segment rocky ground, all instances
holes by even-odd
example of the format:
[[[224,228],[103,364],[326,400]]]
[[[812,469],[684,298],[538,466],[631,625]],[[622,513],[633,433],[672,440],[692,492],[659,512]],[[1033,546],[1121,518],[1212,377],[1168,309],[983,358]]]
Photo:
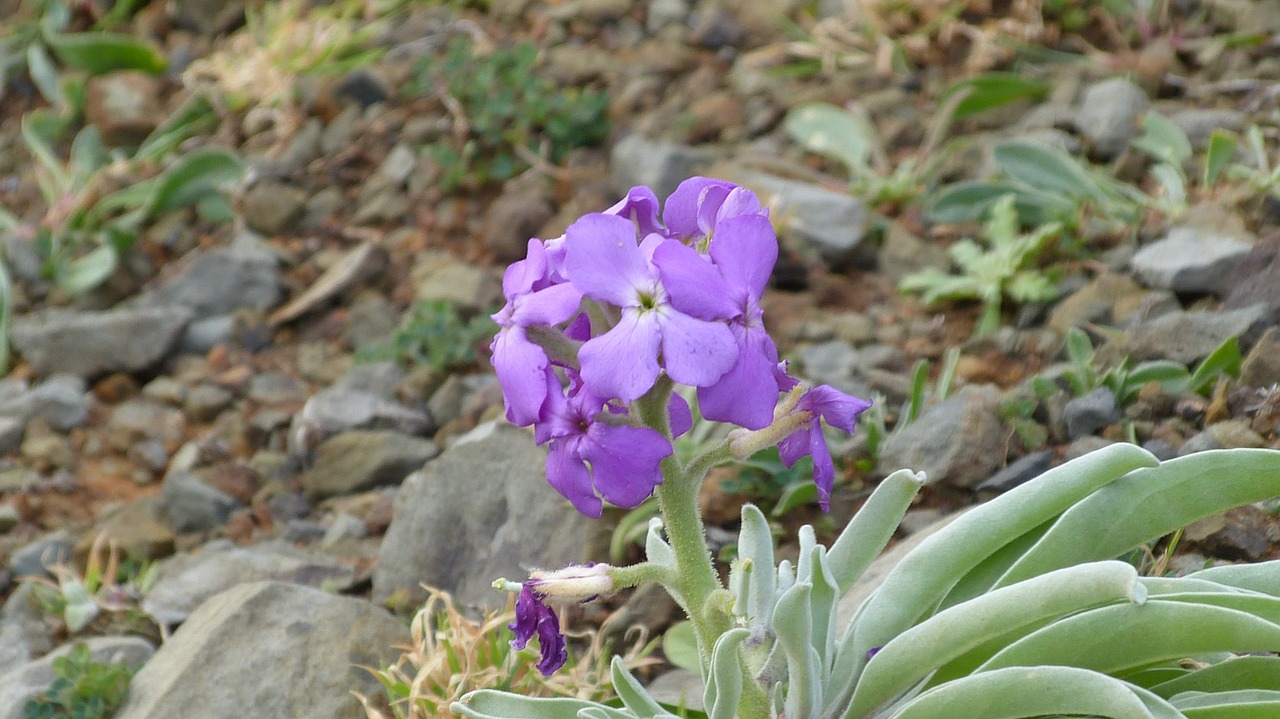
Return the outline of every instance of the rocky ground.
[[[1238,178],[1191,187],[1186,202],[1143,206],[1135,222],[1079,230],[1035,261],[1052,281],[1054,300],[1006,305],[998,332],[975,335],[976,304],[927,304],[896,289],[905,276],[930,268],[951,270],[946,247],[982,226],[939,222],[924,210],[941,188],[993,174],[992,148],[1015,137],[1061,148],[1152,197],[1159,194],[1148,157],[1131,147],[1148,112],[1168,117],[1195,149],[1187,175],[1195,178],[1215,128],[1242,138],[1256,125],[1273,160],[1280,99],[1280,3],[1270,0],[1177,0],[1134,20],[1083,1],[1077,18],[1033,13],[1034,3],[917,1],[894,13],[873,2],[689,0],[493,0],[488,3],[348,3],[341,24],[315,26],[299,2],[297,16],[245,13],[245,2],[149,3],[123,29],[156,45],[170,64],[162,75],[112,70],[89,79],[84,115],[110,143],[134,144],[193,96],[210,98],[212,123],[182,145],[233,147],[249,169],[224,223],[189,208],[154,217],[104,285],[72,293],[41,271],[48,251],[19,229],[3,233],[14,310],[9,332],[16,362],[0,386],[0,588],[0,717],[20,717],[25,701],[50,683],[52,658],[88,636],[94,655],[143,665],[119,717],[240,716],[249,705],[265,716],[357,716],[352,690],[375,692],[373,677],[349,667],[393,662],[409,632],[382,607],[410,613],[430,583],[470,606],[500,604],[492,578],[607,555],[610,525],[581,519],[542,481],[540,451],[526,432],[505,426],[480,324],[467,324],[499,307],[502,264],[522,256],[529,236],[554,237],[581,213],[603,209],[637,183],[665,195],[689,174],[711,174],[746,183],[771,203],[784,251],[764,306],[771,331],[805,377],[878,400],[887,434],[847,441],[831,516],[805,505],[777,515],[786,537],[802,522],[838,528],[878,479],[899,466],[927,470],[932,484],[904,523],[903,536],[1105,443],[1134,440],[1163,458],[1216,447],[1280,447],[1280,243],[1277,186]],[[515,154],[516,169],[453,179],[437,148],[480,124],[443,81],[423,82],[421,68],[461,34],[482,51],[528,40],[539,48],[535,78],[607,101],[596,139],[562,153],[545,142]],[[873,169],[882,182],[901,168],[905,192],[870,195],[837,164],[804,151],[786,131],[788,112],[817,100],[857,109],[882,138]],[[1097,351],[1083,362],[1100,375],[1122,361],[1166,360],[1191,368],[1235,336],[1244,362],[1200,393],[1090,381],[1075,387],[1064,339],[1071,328],[1086,329]],[[0,204],[36,227],[50,222],[20,130],[22,115],[47,103],[23,74],[12,77],[0,115]],[[1280,556],[1276,508],[1247,506],[1187,530],[1174,569],[1213,560],[1256,561]],[[1002,70],[1044,81],[1046,92],[948,123],[939,122],[956,81]],[[702,498],[715,542],[730,536],[742,501],[776,504],[787,484],[722,473]],[[126,561],[118,582],[89,585],[94,616],[82,624],[60,609],[108,544]],[[349,63],[328,74],[291,71],[287,59],[324,43],[343,44]],[[920,360],[928,360],[931,399],[911,423],[900,413]],[[625,609],[656,633],[673,618],[673,608],[650,597]],[[958,348],[952,383],[937,386],[948,349]],[[76,4],[82,27],[104,3]]]

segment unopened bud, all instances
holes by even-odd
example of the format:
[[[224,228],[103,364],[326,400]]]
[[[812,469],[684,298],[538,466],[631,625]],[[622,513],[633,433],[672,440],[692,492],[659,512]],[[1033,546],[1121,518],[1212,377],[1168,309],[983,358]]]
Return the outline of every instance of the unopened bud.
[[[613,593],[614,583],[608,572],[614,568],[606,564],[593,564],[591,565],[573,565],[557,570],[531,572],[530,578],[525,584],[540,597],[549,602],[560,604],[568,604],[586,602],[599,596]]]

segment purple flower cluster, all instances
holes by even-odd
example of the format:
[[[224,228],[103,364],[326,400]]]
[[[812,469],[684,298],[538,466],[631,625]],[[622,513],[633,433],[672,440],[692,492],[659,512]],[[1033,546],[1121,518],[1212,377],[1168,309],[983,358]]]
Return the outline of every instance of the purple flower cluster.
[[[534,425],[538,443],[548,444],[547,475],[551,484],[587,516],[599,517],[604,501],[631,508],[645,500],[662,481],[660,462],[672,454],[670,437],[637,421],[628,406],[651,390],[663,372],[674,382],[695,387],[702,416],[757,431],[773,424],[780,394],[796,385],[780,366],[776,346],[764,328],[760,302],[778,255],[777,240],[765,209],[750,190],[722,181],[695,176],[680,185],[659,213],[658,199],[649,188],[635,187],[615,207],[579,218],[559,239],[529,241],[526,258],[508,267],[502,284],[507,305],[493,317],[501,328],[492,344],[493,362],[504,394],[507,418],[516,425]],[[794,408],[807,413],[805,427],[784,440],[779,448],[787,463],[812,452],[824,507],[834,473],[818,420],[850,430],[867,403],[825,387],[810,389]],[[688,430],[690,408],[674,394],[670,407],[672,436]]]

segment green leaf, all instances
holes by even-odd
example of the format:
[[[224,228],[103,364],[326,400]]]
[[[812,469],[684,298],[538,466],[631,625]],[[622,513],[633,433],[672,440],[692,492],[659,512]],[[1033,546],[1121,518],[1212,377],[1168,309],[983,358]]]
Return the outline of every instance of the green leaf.
[[[943,98],[948,98],[961,91],[967,94],[955,105],[952,116],[956,120],[962,120],[1020,99],[1039,100],[1046,96],[1051,86],[1047,82],[1017,73],[992,72],[958,81],[944,91]]]
[[[528,697],[495,690],[477,690],[464,695],[461,700],[452,704],[450,708],[453,713],[475,719],[577,719],[579,710],[587,709],[605,710],[607,716],[627,716],[598,703],[572,698],[542,698]]]
[[[1078,667],[1106,673],[1114,673],[1205,653],[1222,652],[1280,651],[1280,626],[1244,612],[1205,604],[1196,604],[1153,598],[1141,606],[1125,604],[1090,610],[1059,620],[1007,646],[979,668],[979,672],[1014,666],[1058,665]],[[1170,631],[1170,627],[1195,627],[1195,631]]]
[[[827,557],[841,595],[846,593],[888,543],[912,501],[924,483],[924,475],[903,469],[891,474],[880,483],[830,547]]]
[[[1150,110],[1145,114],[1141,134],[1131,142],[1131,146],[1146,153],[1162,163],[1178,166],[1192,155],[1192,148],[1190,142],[1182,129],[1167,118],[1154,110]]]
[[[79,294],[99,286],[116,270],[118,259],[115,249],[108,245],[100,245],[84,255],[57,266],[54,279],[58,286],[70,294]]]
[[[788,677],[789,683],[786,702],[786,715],[790,717],[812,717],[822,706],[823,695],[821,658],[810,642],[813,632],[813,623],[811,594],[813,586],[806,582],[797,582],[779,596],[774,612],[777,641],[787,657]]]
[[[1184,178],[1181,170],[1171,164],[1161,163],[1151,167],[1151,172],[1157,181],[1168,201],[1177,205],[1182,205],[1186,203],[1187,195]]]
[[[844,637],[832,675],[844,683],[837,697],[847,699],[864,666],[867,652],[886,643],[932,611],[958,580],[992,554],[1132,470],[1158,464],[1150,453],[1133,445],[1116,443],[1057,467],[983,505],[973,508],[922,542],[887,575],[878,589],[869,597]]]
[[[690,621],[681,621],[672,625],[663,635],[662,648],[668,662],[680,668],[695,672],[701,673],[701,661],[697,646],[696,634]]]
[[[1211,187],[1223,171],[1234,159],[1237,146],[1237,140],[1234,135],[1220,129],[1216,129],[1211,133],[1206,151],[1204,172],[1202,181],[1203,187]]]
[[[217,124],[216,111],[204,94],[198,92],[193,94],[141,142],[134,156],[134,159],[157,162],[176,149],[182,141],[198,133],[202,130],[211,128]]]
[[[870,716],[888,706],[938,668],[986,642],[1021,628],[1112,602],[1141,600],[1146,592],[1137,582],[1137,571],[1128,564],[1113,561],[1076,566],[989,593],[944,610],[890,640],[868,663],[856,688],[848,712],[852,716]]]
[[[816,485],[812,482],[794,482],[789,484],[783,489],[770,513],[774,518],[781,518],[791,511],[806,504],[816,503],[818,499],[818,493]]]
[[[166,68],[167,62],[161,53],[149,45],[120,34],[105,32],[89,32],[71,33],[49,32],[44,34],[46,42],[61,62],[68,66],[94,74],[103,74],[114,70],[133,69],[158,74]]]
[[[1211,352],[1197,367],[1188,380],[1188,387],[1197,393],[1204,394],[1208,391],[1221,375],[1239,376],[1242,360],[1237,337],[1232,335]]]
[[[1259,690],[1240,690],[1228,692],[1194,692],[1175,697],[1169,701],[1182,712],[1187,719],[1272,719],[1280,714],[1280,692]]]
[[[1166,698],[1188,691],[1231,691],[1241,689],[1266,689],[1280,691],[1280,656],[1241,656],[1196,670],[1180,677],[1151,687],[1153,692]]]
[[[1051,570],[1086,562],[1112,558],[1200,519],[1240,505],[1280,496],[1280,452],[1250,449],[1209,450],[1163,462],[1159,466],[1136,469],[1071,506],[1036,544],[996,584],[1003,587]]]
[[[998,144],[993,150],[994,162],[1007,180],[1032,188],[1064,197],[1101,199],[1093,177],[1075,160],[1064,152],[1037,142],[1022,140],[1010,140]]]
[[[146,216],[152,216],[195,203],[207,194],[218,192],[222,187],[241,181],[245,167],[236,155],[229,151],[217,148],[204,148],[189,153],[165,170],[159,177],[146,207]]]
[[[855,175],[866,170],[876,142],[875,134],[866,121],[839,107],[828,103],[811,103],[793,108],[784,119],[784,126],[789,136],[808,151],[836,159],[846,166]]]
[[[984,719],[1017,719],[1042,716],[1088,716],[1112,719],[1183,719],[1173,707],[1154,696],[1143,696],[1142,690],[1111,677],[1087,670],[1065,667],[1038,667],[1017,667],[988,672],[948,683],[925,692],[908,703],[892,715],[894,719],[956,719],[960,717],[980,717]]]
[[[620,656],[614,655],[610,665],[610,671],[613,688],[627,709],[641,719],[651,719],[655,717],[667,715],[665,711],[659,703],[653,699],[639,682],[627,669],[623,660]]]
[[[741,606],[735,606],[735,612],[750,622],[752,626],[764,630],[770,623],[774,606],[776,586],[773,538],[767,520],[757,507],[749,503],[742,506],[741,513],[741,525],[738,544],[738,561],[734,566],[739,570],[740,580],[739,594],[746,596],[746,602]],[[750,570],[742,574],[748,565]]]
[[[28,73],[34,85],[41,94],[52,106],[63,108],[66,104],[66,98],[62,91],[58,72],[43,45],[39,43],[33,43],[28,46],[26,62]]]
[[[958,224],[978,221],[996,200],[1006,195],[1017,192],[1018,188],[1008,183],[988,182],[962,182],[950,186],[932,195],[925,204],[924,213],[930,222],[942,224]]]
[[[750,635],[750,631],[744,628],[738,627],[729,630],[718,639],[715,644],[704,696],[704,703],[709,719],[734,719],[743,690],[743,668],[740,656],[740,650],[743,643]]]
[[[1187,575],[1184,579],[1191,580],[1206,580],[1232,587],[1280,597],[1280,559],[1266,562],[1210,567]]]

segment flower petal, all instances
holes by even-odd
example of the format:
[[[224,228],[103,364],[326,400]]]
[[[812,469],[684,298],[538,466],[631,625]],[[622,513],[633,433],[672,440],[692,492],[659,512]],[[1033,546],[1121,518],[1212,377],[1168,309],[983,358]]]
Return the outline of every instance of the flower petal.
[[[680,394],[672,392],[668,402],[669,428],[673,437],[678,437],[691,430],[693,421],[691,409],[687,401]]]
[[[622,307],[636,305],[636,289],[653,285],[656,275],[642,255],[637,244],[635,228],[630,221],[616,216],[595,213],[583,216],[566,230],[565,241],[566,251],[565,268],[571,281],[584,295]]]
[[[545,676],[550,676],[567,662],[567,652],[566,639],[560,631],[558,618],[553,610],[548,607],[537,626],[541,659],[536,667]]]
[[[626,219],[634,223],[638,230],[640,235],[646,235],[650,233],[663,233],[664,231],[658,219],[659,211],[659,202],[653,190],[645,186],[637,186],[630,189],[625,198],[605,211],[604,214],[615,215]]]
[[[591,518],[600,518],[603,504],[593,491],[591,475],[581,458],[576,456],[574,450],[581,442],[574,439],[564,439],[553,442],[546,461],[546,470],[548,482],[563,496],[569,500],[580,513]]]
[[[672,306],[687,315],[705,320],[728,319],[742,314],[742,306],[735,299],[732,289],[716,267],[693,249],[677,241],[666,241],[655,250],[653,261],[658,270]]]
[[[774,373],[777,362],[777,350],[772,340],[762,327],[752,328],[734,328],[740,347],[736,364],[714,384],[698,389],[699,408],[705,418],[716,421],[730,422],[752,430],[761,429],[771,424],[779,393]]]
[[[651,388],[659,373],[657,355],[661,337],[656,319],[656,313],[652,311],[642,313],[628,307],[617,325],[607,332],[584,343],[578,353],[582,378],[587,388],[595,395],[602,398],[617,398],[625,404],[637,399]]]
[[[719,223],[727,219],[747,215],[756,215],[768,217],[768,208],[763,208],[754,192],[744,187],[734,187],[720,204],[716,213],[716,220],[717,234],[719,230]]]
[[[662,326],[661,333],[663,362],[669,376],[677,382],[697,387],[708,386],[716,381],[736,363],[738,352],[738,346],[731,330],[726,324],[697,319],[676,311],[669,309],[662,314]]]
[[[660,461],[673,453],[671,445],[661,434],[651,428],[609,424],[594,421],[587,432],[587,439],[581,450],[583,458],[591,463],[595,490],[610,503],[625,508],[634,508],[650,496],[656,486],[662,482]]]
[[[698,210],[703,192],[708,186],[732,187],[731,183],[706,177],[696,176],[684,180],[666,200],[663,210],[663,219],[669,231],[674,235],[680,237],[691,237],[702,234],[698,224]]]
[[[547,396],[547,385],[545,376],[548,360],[543,349],[529,341],[520,327],[510,327],[499,332],[492,345],[492,360],[502,391],[508,421],[518,426],[525,426],[542,420],[542,408]]]
[[[833,460],[816,416],[809,431],[810,447],[810,452],[813,458],[814,470],[814,480],[817,487],[820,505],[823,511],[830,511],[830,498],[835,474]]]
[[[810,411],[826,420],[828,424],[849,433],[854,432],[857,417],[871,406],[871,402],[847,394],[827,385],[820,385],[808,389],[798,403],[798,407]]]
[[[504,273],[502,286],[504,295],[509,300],[517,296],[531,291],[536,282],[545,278],[547,266],[545,250],[540,240],[534,238],[528,240],[526,259],[512,263]]]
[[[523,326],[535,324],[555,325],[568,320],[576,314],[581,303],[582,293],[573,286],[566,283],[551,286],[536,292],[525,295],[518,300],[511,318],[513,323]]]
[[[759,215],[746,215],[723,220],[718,224],[715,238],[710,242],[709,254],[720,269],[727,283],[754,301],[758,301],[766,288],[778,256],[778,242],[773,227],[767,218]]]

